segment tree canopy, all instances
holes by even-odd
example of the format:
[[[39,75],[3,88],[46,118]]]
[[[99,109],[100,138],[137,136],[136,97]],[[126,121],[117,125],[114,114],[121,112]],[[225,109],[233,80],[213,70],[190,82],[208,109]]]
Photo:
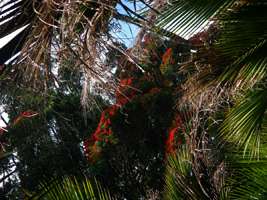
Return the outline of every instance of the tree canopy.
[[[266,77],[267,67],[266,50],[267,5],[265,0],[218,0],[214,1],[200,0],[181,0],[177,1],[155,0],[81,0],[74,1],[57,0],[8,0],[0,2],[0,39],[16,31],[18,33],[0,49],[0,122],[4,125],[0,125],[0,199],[164,199],[168,200],[179,199],[266,199],[267,189],[265,184],[267,164],[266,158],[267,102]]]

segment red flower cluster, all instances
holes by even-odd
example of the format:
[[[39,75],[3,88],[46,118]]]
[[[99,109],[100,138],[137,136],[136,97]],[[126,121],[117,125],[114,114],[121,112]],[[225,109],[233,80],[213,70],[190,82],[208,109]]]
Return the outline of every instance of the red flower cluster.
[[[133,78],[124,78],[126,79],[121,79],[120,83],[116,92],[116,101],[117,105],[121,106],[125,104],[136,95],[135,91],[129,86],[132,86],[133,80]]]
[[[115,114],[119,107],[115,105],[113,105],[102,112],[101,116],[100,121],[96,130],[93,134],[90,139],[86,139],[84,142],[84,148],[85,154],[90,161],[94,161],[97,156],[101,153],[102,149],[105,145],[109,143],[111,144],[115,143],[114,136],[112,135],[111,120],[110,118],[115,115]]]
[[[171,66],[169,65],[174,65],[175,63],[175,61],[173,57],[173,50],[172,48],[168,48],[165,53],[164,53],[162,57],[162,61],[160,67],[160,72],[161,70],[162,74],[166,74],[165,73],[168,69]]]
[[[35,116],[39,114],[38,113],[33,111],[32,111],[28,110],[30,111],[25,111],[23,112],[16,118],[15,119],[13,122],[13,125],[15,125],[19,123],[23,118],[30,118]]]
[[[102,141],[104,139],[103,136],[104,135],[110,135],[112,134],[111,125],[111,121],[110,117],[114,115],[116,112],[118,108],[117,106],[111,106],[102,112],[101,116],[100,121],[96,130],[94,134],[93,135],[93,139],[96,141]]]
[[[172,57],[173,56],[173,52],[172,48],[168,48],[164,54],[163,53],[162,60],[162,64],[165,65],[170,64],[174,64],[174,61]]]
[[[116,104],[108,108],[102,112],[101,116],[100,121],[97,128],[90,138],[84,141],[84,147],[85,153],[89,161],[94,161],[97,156],[101,154],[103,148],[107,143],[111,144],[115,143],[115,139],[112,130],[112,116],[114,116],[121,106],[123,106],[136,96],[136,92],[135,88],[137,84],[143,83],[141,79],[144,79],[144,83],[152,81],[151,82],[155,81],[154,75],[147,73],[143,76],[138,78],[133,75],[133,77],[129,77],[137,70],[131,64],[127,62],[127,65],[124,66],[125,72],[121,73],[121,79],[118,87],[116,91]],[[151,42],[153,38],[149,35],[145,35],[143,43],[144,47],[144,54],[148,53],[149,62],[145,61],[144,65],[153,63],[153,59],[158,66],[158,62],[161,58],[160,72],[161,71],[163,75],[166,72],[175,64],[175,57],[174,52],[172,48],[168,48],[163,55],[158,51],[156,47],[152,46],[157,43]],[[172,125],[169,130],[166,142],[166,153],[173,153],[177,148],[180,145],[185,141],[185,136],[180,132],[184,132],[182,125],[182,121],[181,116],[177,115],[174,120]],[[157,87],[155,87],[145,91],[146,95],[141,100],[141,104],[142,102],[145,108],[147,102],[156,94],[162,90]]]
[[[88,160],[93,161],[98,157],[101,152],[103,147],[107,144],[109,143],[111,144],[115,143],[115,139],[112,131],[111,124],[111,117],[115,115],[118,110],[120,106],[122,106],[135,96],[135,92],[132,88],[128,87],[131,86],[133,82],[133,78],[124,78],[126,79],[121,79],[116,94],[116,105],[113,105],[102,112],[101,116],[100,121],[97,128],[90,138],[85,140],[83,145],[84,147],[85,155],[87,156]]]
[[[33,111],[25,111],[21,113],[21,116],[28,118],[34,117],[34,116],[38,115],[38,113]]]
[[[175,120],[173,122],[172,126],[169,131],[167,140],[166,141],[166,152],[167,154],[171,154],[175,152],[175,151],[179,146],[185,142],[185,138],[182,132],[184,132],[182,125],[182,120],[180,116],[178,115],[176,115]]]

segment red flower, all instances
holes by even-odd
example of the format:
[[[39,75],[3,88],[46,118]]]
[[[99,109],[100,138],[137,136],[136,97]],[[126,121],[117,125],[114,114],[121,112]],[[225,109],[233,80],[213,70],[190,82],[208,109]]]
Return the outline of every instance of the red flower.
[[[38,115],[38,113],[37,112],[29,111],[25,111],[21,113],[21,116],[28,118]]]
[[[95,132],[96,133],[101,132],[101,126],[99,124]]]
[[[165,64],[169,64],[170,60],[172,56],[172,52],[173,52],[172,48],[168,48],[164,54],[163,53],[162,59],[162,63]]]
[[[127,81],[127,85],[131,85],[133,80],[133,78],[129,78]]]
[[[177,127],[172,129],[171,130],[169,133],[168,138],[166,142],[166,149],[167,153],[172,153],[174,152],[175,136],[176,132],[178,128]]]
[[[112,131],[110,127],[108,130],[108,135],[111,135],[112,133]]]
[[[180,145],[183,144],[184,139],[184,135],[179,131],[184,131],[183,127],[182,126],[182,120],[179,114],[177,114],[174,119],[173,122],[172,127],[169,132],[168,135],[168,137],[166,141],[166,152],[167,154],[175,152],[176,148]]]
[[[109,117],[106,121],[106,122],[109,126],[111,123],[111,121]]]
[[[126,85],[127,79],[121,79],[120,82],[121,87],[122,86]]]
[[[107,109],[107,111],[111,117],[112,116],[115,115],[116,111],[118,110],[118,106],[114,105],[110,107]]]
[[[105,119],[105,111],[103,111],[101,115],[100,122],[103,122]]]
[[[30,118],[35,116],[39,114],[37,112],[29,111],[25,111],[23,112],[16,118],[15,119],[13,122],[13,125],[15,125],[20,122],[23,118]]]
[[[132,84],[133,78],[124,78],[126,79],[121,79],[120,82],[120,86],[122,87],[127,86]]]

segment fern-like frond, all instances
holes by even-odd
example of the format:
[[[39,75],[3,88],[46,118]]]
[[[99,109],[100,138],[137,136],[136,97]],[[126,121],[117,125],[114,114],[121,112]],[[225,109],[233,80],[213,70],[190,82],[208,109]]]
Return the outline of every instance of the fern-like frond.
[[[233,62],[226,69],[222,75],[220,81],[234,81],[241,86],[250,87],[266,76],[267,68],[267,62],[266,58],[267,54],[267,29],[266,31],[267,21],[265,15],[267,11],[267,5],[265,1],[259,0],[261,1],[252,1],[243,6],[239,9],[227,12],[219,18],[221,27],[221,36],[215,47],[227,58]]]
[[[230,111],[223,124],[222,123],[221,135],[226,141],[231,142],[235,144],[240,148],[244,148],[244,154],[249,148],[251,156],[259,155],[261,141],[266,136],[266,132],[263,132],[262,126],[262,122],[266,119],[267,100],[267,94],[266,89],[262,88],[255,88],[248,92],[245,97],[241,98],[238,102]]]
[[[254,199],[263,200],[267,198],[267,187],[266,183],[267,173],[267,164],[266,160],[256,161],[250,161],[242,159],[238,159],[233,162],[231,162],[228,170],[232,171],[227,180],[225,187],[228,191],[228,195],[227,199],[232,199],[249,200]]]
[[[31,197],[28,199],[35,200],[86,200],[90,199],[95,200],[109,200],[113,199],[108,191],[102,188],[102,186],[95,180],[92,181],[88,179],[85,179],[81,181],[77,179],[74,177],[67,177],[62,180],[56,180],[49,184],[50,183],[44,183],[40,185],[40,191],[35,194]]]
[[[162,199],[171,200],[177,200],[184,199],[197,200],[208,199],[203,192],[199,185],[192,168],[192,156],[189,152],[187,148],[183,147],[185,148],[181,148],[177,154],[172,155],[168,158],[167,169],[166,167],[165,177],[164,198]]]
[[[184,38],[189,38],[193,36],[196,32],[200,30],[210,23],[213,17],[217,14],[229,7],[235,0],[218,0],[214,1],[200,0],[191,0],[187,1],[183,0],[173,1],[162,15],[158,18],[158,22],[157,26],[159,26]]]

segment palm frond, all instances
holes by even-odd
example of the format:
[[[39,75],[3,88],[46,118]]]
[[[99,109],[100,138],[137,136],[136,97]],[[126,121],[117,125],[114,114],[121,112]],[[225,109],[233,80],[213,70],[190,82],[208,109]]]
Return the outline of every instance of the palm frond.
[[[56,180],[49,184],[50,183],[44,183],[39,186],[41,187],[40,191],[30,197],[29,199],[36,200],[38,199],[43,200],[77,200],[86,200],[90,199],[101,200],[109,200],[113,199],[108,191],[102,188],[102,187],[96,180],[90,181],[90,180],[86,178],[85,180],[80,181],[74,177],[67,177],[62,180]]]
[[[246,153],[247,149],[250,149],[251,156],[259,155],[259,152],[261,141],[266,136],[266,132],[262,132],[262,123],[266,117],[266,113],[267,105],[266,101],[267,95],[266,89],[262,88],[255,88],[248,92],[230,111],[228,115],[222,125],[221,135],[226,141],[231,142],[235,144],[240,148],[242,147],[244,149],[244,153]]]
[[[233,81],[238,82],[239,86],[251,86],[261,79],[266,75],[267,67],[266,56],[267,46],[266,42],[267,36],[266,25],[267,27],[267,21],[265,15],[267,8],[266,1],[252,1],[246,4],[239,9],[233,10],[227,12],[219,18],[222,29],[220,38],[216,45],[219,50],[224,56],[233,61],[231,65],[226,68],[225,72],[221,75],[220,81]]]
[[[0,49],[0,64],[3,64],[21,50],[28,35],[31,28],[30,24],[31,20],[33,20],[35,15],[34,11],[32,7],[31,0],[22,1],[16,0],[10,0],[3,3],[0,9],[0,38],[3,38],[14,32],[20,30],[18,29],[23,29],[20,33],[16,35],[13,39]]]
[[[0,9],[0,28],[1,26],[0,33],[0,38],[2,38],[30,23],[33,18],[35,14],[32,7],[32,0],[27,0],[23,1],[17,0],[8,0],[3,3]]]
[[[225,55],[236,59],[240,59],[240,55],[247,54],[248,51],[258,46],[260,47],[263,45],[259,45],[266,39],[267,33],[266,29],[267,21],[265,15],[267,8],[266,1],[262,0],[257,1],[249,1],[240,7],[236,9],[230,9],[223,13],[218,17],[219,23],[222,30],[221,35],[218,41],[218,47]],[[242,58],[245,59],[244,55]]]
[[[193,170],[192,156],[187,148],[184,147],[178,151],[177,154],[171,155],[168,159],[167,167],[166,169],[165,176],[164,199],[168,200],[189,199],[193,200],[202,199],[209,199],[203,192],[196,178]]]
[[[228,199],[248,199],[255,199],[262,200],[267,198],[267,187],[266,183],[267,173],[267,164],[266,159],[258,161],[248,161],[246,158],[245,160],[240,157],[234,161],[230,161],[228,169],[231,173],[226,181],[225,187],[227,190]]]
[[[159,26],[182,37],[187,39],[193,36],[198,31],[203,28],[211,22],[210,20],[219,13],[227,8],[232,4],[233,4],[234,0],[219,0],[215,1],[199,0],[196,1],[192,0],[187,1],[183,0],[175,1],[171,2],[171,4],[166,10],[158,19],[157,27]]]

